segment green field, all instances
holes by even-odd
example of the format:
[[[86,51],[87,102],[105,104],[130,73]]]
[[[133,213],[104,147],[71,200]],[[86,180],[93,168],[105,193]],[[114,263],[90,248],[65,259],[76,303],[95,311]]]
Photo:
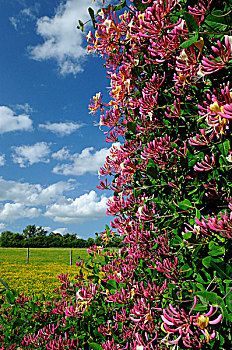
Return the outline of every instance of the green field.
[[[60,285],[56,275],[70,273],[73,281],[75,276],[78,274],[79,269],[76,265],[75,262],[81,259],[86,259],[88,255],[86,249],[77,248],[72,250],[72,259],[73,263],[70,267],[70,248],[30,248],[29,261],[27,265],[27,248],[0,248],[0,278],[6,282],[7,282],[10,288],[16,289],[21,293],[23,292],[28,295],[39,294],[43,294],[46,296],[53,294],[52,290]]]

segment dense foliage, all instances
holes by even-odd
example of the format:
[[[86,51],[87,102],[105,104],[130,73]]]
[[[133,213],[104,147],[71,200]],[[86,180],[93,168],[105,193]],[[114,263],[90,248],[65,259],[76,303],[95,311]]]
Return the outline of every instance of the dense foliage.
[[[115,230],[123,238],[123,246],[119,253],[106,253],[104,263],[79,262],[83,272],[86,267],[92,268],[93,274],[86,280],[81,272],[74,284],[70,283],[67,276],[60,276],[63,283],[56,299],[50,302],[30,301],[24,295],[17,299],[9,290],[6,297],[12,306],[3,305],[1,312],[3,349],[55,349],[133,350],[184,349],[231,349],[232,293],[232,274],[231,257],[232,221],[231,170],[232,156],[231,143],[232,93],[229,81],[232,67],[231,1],[134,0],[132,5],[124,0],[119,5],[100,10],[97,17],[89,10],[96,32],[88,34],[89,52],[95,52],[104,57],[108,77],[111,81],[110,102],[106,103],[99,92],[93,98],[90,109],[93,114],[100,110],[100,126],[105,129],[106,141],[115,143],[100,172],[106,181],[100,181],[100,188],[114,190],[114,195],[109,199],[107,213],[115,217],[111,225],[101,236],[106,243]],[[96,245],[89,250],[92,260],[100,252],[100,247]],[[8,325],[19,333],[16,344]]]
[[[3,231],[0,236],[0,247],[6,247],[25,248],[23,247],[42,248],[59,247],[66,248],[68,247],[73,248],[88,248],[94,244],[98,245],[102,245],[102,239],[98,233],[95,234],[97,238],[88,238],[87,240],[80,238],[75,234],[71,234],[67,233],[63,235],[57,232],[50,232],[49,234],[41,227],[37,227],[34,225],[29,225],[24,229],[22,234],[9,231]],[[107,246],[110,247],[121,247],[122,244],[119,236],[116,235],[110,239]]]

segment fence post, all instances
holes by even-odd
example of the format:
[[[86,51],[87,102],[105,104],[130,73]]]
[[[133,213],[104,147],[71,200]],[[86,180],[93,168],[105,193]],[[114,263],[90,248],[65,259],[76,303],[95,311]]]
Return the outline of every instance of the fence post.
[[[70,250],[70,265],[72,265],[72,250]]]
[[[27,265],[29,262],[29,246],[27,249]]]

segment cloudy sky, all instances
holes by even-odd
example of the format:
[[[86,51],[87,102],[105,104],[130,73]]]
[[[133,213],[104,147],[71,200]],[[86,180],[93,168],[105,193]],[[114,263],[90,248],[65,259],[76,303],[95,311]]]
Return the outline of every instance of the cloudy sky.
[[[33,2],[29,0],[0,0],[1,31],[0,42],[1,51],[0,62],[0,231],[7,230],[21,232],[29,224],[46,227],[49,232],[54,231],[75,233],[84,238],[94,237],[94,233],[102,231],[109,220],[105,213],[107,198],[113,194],[98,190],[96,186],[99,180],[97,174],[99,167],[103,165],[110,146],[104,140],[104,135],[94,124],[95,118],[89,114],[88,107],[90,98],[100,91],[107,96],[109,82],[106,78],[102,60],[86,53],[85,35],[76,29],[79,18],[84,22],[89,19],[87,10],[88,6],[95,7],[91,0],[40,0]]]

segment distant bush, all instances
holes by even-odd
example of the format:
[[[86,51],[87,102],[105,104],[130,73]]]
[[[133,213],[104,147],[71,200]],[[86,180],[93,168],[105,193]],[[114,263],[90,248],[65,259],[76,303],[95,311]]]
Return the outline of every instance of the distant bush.
[[[102,244],[102,237],[96,237],[96,239],[88,238],[87,240],[80,238],[75,234],[70,234],[68,233],[63,235],[59,233],[52,232],[48,235],[41,227],[38,228],[34,225],[28,225],[22,234],[16,233],[9,231],[3,231],[0,236],[0,247],[9,247],[22,248],[26,247],[37,248],[48,248],[52,247],[73,248],[87,248],[95,244],[100,245]],[[109,247],[120,247],[122,244],[121,239],[116,236],[110,240],[107,245]]]

